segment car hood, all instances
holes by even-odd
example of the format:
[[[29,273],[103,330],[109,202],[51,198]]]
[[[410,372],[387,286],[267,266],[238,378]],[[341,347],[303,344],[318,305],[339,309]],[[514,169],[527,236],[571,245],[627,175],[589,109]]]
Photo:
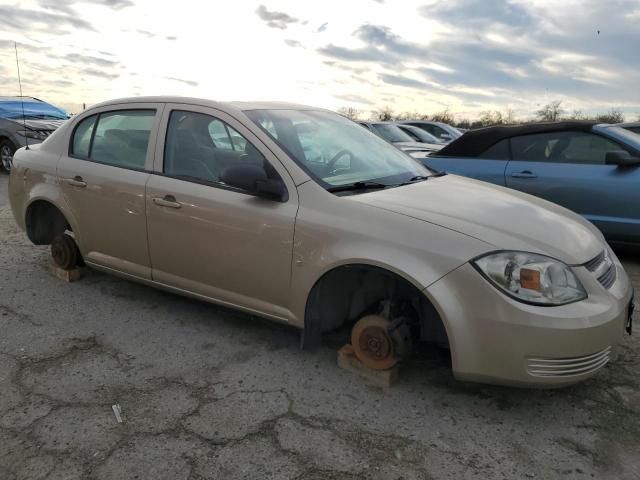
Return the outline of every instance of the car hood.
[[[27,119],[25,122],[28,128],[35,130],[53,131],[60,127],[66,120],[45,120]],[[18,121],[18,123],[22,123],[22,121]]]
[[[428,151],[440,150],[444,145],[437,144],[433,144],[417,142],[394,142],[395,146],[403,150],[411,151],[420,150],[430,150]]]
[[[482,182],[453,175],[446,175],[410,185],[351,196],[353,200],[447,228],[493,245],[497,249],[527,251],[548,255],[571,265],[577,265],[587,262],[603,251],[605,243],[602,236],[596,228],[581,217],[562,207],[530,195]]]
[[[35,130],[40,131],[53,131],[60,127],[66,120],[47,120],[33,119],[11,118],[2,118],[5,120],[13,122],[21,126],[26,125],[27,129]]]

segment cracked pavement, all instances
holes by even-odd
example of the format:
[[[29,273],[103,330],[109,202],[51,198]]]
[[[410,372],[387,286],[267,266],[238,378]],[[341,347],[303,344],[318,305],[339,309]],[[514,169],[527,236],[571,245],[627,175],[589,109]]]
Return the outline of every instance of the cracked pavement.
[[[526,390],[455,382],[443,357],[427,350],[403,366],[399,383],[389,390],[369,386],[336,365],[336,345],[327,344],[314,353],[300,352],[297,331],[244,314],[174,295],[89,270],[79,282],[67,284],[50,274],[48,248],[32,246],[14,224],[6,199],[7,176],[0,173],[0,480],[75,479],[349,479],[552,479],[640,479],[640,335],[623,338],[610,364],[591,380],[574,387],[555,390]],[[632,252],[622,256],[638,290],[640,286],[640,254]],[[118,424],[110,406],[120,404],[125,422]]]

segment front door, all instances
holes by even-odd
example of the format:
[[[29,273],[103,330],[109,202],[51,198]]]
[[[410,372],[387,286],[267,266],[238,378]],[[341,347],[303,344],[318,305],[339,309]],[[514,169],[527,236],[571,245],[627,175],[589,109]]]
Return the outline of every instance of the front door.
[[[156,161],[157,174],[151,176],[147,186],[147,204],[150,254],[154,281],[213,299],[224,304],[228,304],[289,321],[288,302],[295,216],[297,211],[297,194],[295,186],[280,163],[249,130],[233,118],[218,110],[184,105],[171,105],[165,111],[160,142],[165,147],[158,150]],[[219,179],[226,169],[240,163],[251,164],[264,169],[268,177],[280,176],[289,191],[289,201],[282,202],[260,198],[225,184]]]
[[[621,167],[614,165],[606,165],[606,152],[625,149],[610,139],[588,132],[551,132],[511,138],[512,161],[507,165],[506,178],[508,187],[529,193],[561,205],[582,215],[596,225],[611,241],[640,241],[640,167]]]
[[[437,152],[431,156],[425,157],[422,161],[425,165],[437,170],[460,175],[492,183],[501,186],[505,186],[505,172],[509,158],[509,153],[508,140],[502,140],[491,147],[477,157],[452,157],[438,156]]]
[[[62,156],[58,163],[57,174],[66,201],[75,219],[78,231],[73,232],[86,262],[144,278],[150,278],[150,265],[147,242],[147,230],[144,195],[146,185],[153,162],[153,149],[149,147],[155,144],[156,123],[160,116],[160,106],[155,104],[127,105],[127,110],[116,110],[112,107],[81,120],[74,130],[68,154]]]

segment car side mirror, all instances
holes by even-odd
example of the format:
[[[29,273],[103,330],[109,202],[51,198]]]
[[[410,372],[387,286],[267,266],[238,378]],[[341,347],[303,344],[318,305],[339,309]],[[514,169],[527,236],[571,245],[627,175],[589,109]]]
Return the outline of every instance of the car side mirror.
[[[229,167],[224,170],[220,176],[220,180],[227,185],[246,191],[258,197],[283,202],[288,201],[288,192],[284,183],[280,178],[268,178],[264,168],[257,165],[241,164]]]
[[[624,150],[616,150],[607,152],[605,157],[605,161],[607,165],[629,166],[640,165],[640,157],[633,156],[628,152]]]
[[[450,134],[446,133],[442,133],[440,136],[440,138],[447,140],[451,140],[452,138],[452,136]]]

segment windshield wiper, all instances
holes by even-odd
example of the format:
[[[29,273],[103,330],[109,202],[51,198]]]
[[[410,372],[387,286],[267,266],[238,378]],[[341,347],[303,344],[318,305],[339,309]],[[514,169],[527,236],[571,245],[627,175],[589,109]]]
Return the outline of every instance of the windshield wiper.
[[[440,177],[446,175],[446,172],[437,172],[433,174],[428,176],[418,175],[413,177],[407,181],[400,184],[399,185],[399,186],[403,186],[428,180],[428,179],[436,177]]]
[[[328,188],[326,190],[332,193],[337,192],[357,190],[376,189],[383,189],[392,186],[392,185],[383,184],[378,182],[368,181],[360,181],[349,184],[341,185]]]

